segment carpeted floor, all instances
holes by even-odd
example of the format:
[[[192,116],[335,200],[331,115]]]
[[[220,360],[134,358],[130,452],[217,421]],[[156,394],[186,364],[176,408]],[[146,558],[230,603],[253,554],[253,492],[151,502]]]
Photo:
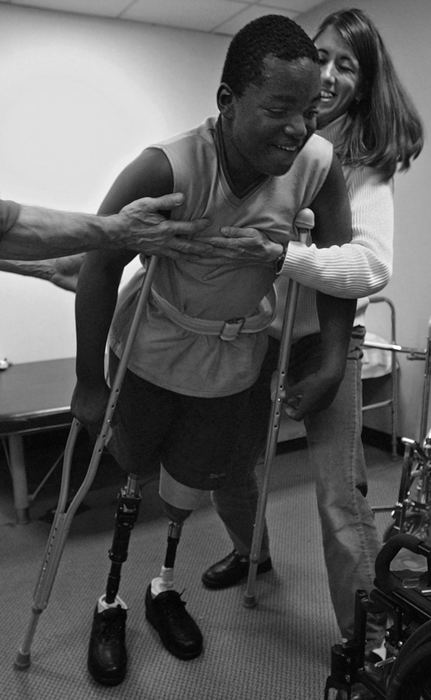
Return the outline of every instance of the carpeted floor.
[[[53,485],[33,504],[31,524],[14,526],[5,470],[0,466],[6,493],[0,504],[1,603],[0,622],[0,697],[6,700],[91,700],[113,698],[139,700],[321,700],[329,669],[330,647],[337,639],[337,629],[330,602],[322,554],[313,487],[307,468],[305,448],[296,442],[293,448],[275,458],[268,502],[268,519],[272,542],[273,571],[258,578],[258,606],[250,610],[243,606],[244,585],[224,591],[208,591],[200,583],[200,574],[209,565],[229,551],[229,541],[210,504],[195,512],[186,524],[178,552],[176,570],[177,587],[202,630],[205,641],[204,654],[192,661],[180,661],[169,654],[162,646],[154,630],[146,623],[143,602],[146,587],[153,576],[157,575],[164,555],[167,527],[157,496],[157,479],[149,480],[144,487],[139,519],[132,535],[128,561],[124,565],[120,594],[129,604],[128,625],[129,672],[124,683],[116,688],[97,686],[86,672],[86,650],[95,600],[104,590],[109,564],[107,553],[111,540],[118,478],[111,464],[97,476],[96,486],[85,499],[86,509],[75,517],[47,609],[41,615],[32,647],[32,664],[27,671],[17,671],[12,665],[29,620],[32,596],[49,531],[46,514],[56,504]],[[371,505],[393,505],[398,491],[400,463],[391,461],[389,453],[367,446]],[[390,514],[376,515],[381,531],[390,521]]]

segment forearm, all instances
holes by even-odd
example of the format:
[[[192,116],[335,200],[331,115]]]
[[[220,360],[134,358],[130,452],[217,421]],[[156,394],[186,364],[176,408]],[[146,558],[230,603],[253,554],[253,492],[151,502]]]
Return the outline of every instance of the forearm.
[[[109,269],[102,264],[98,265],[94,254],[90,254],[82,267],[78,284],[76,299],[76,324],[77,346],[77,359],[76,368],[78,380],[88,386],[97,386],[105,381],[104,372],[104,363],[106,342],[117,298],[117,291],[121,276],[119,269],[115,275],[110,274]]]
[[[108,247],[111,240],[114,248],[117,221],[115,217],[103,217],[81,213],[64,212],[38,207],[22,205],[19,216],[15,224],[0,240],[0,256],[10,260],[38,260],[44,258],[53,258],[92,250],[101,247]]]
[[[0,260],[0,271],[9,272],[25,276],[30,276],[40,278],[46,280],[51,281],[55,273],[55,267],[52,260],[37,260],[33,261],[13,260]]]
[[[322,357],[321,370],[331,376],[341,381],[344,374],[346,360],[356,309],[356,300],[338,298],[317,292],[316,299],[317,310],[320,327],[322,347]]]
[[[330,245],[326,247],[312,245],[308,248],[295,242],[290,242],[282,273],[307,286],[335,296],[347,298],[360,298],[377,292],[384,288],[389,281],[392,273],[394,216],[393,209],[393,182],[383,182],[371,168],[355,168],[347,172],[348,191],[351,210],[351,218],[352,240],[341,245]]]
[[[308,247],[297,242],[290,242],[281,274],[286,274],[295,281],[306,286],[331,295],[348,299],[356,299],[376,293],[385,287],[390,279],[392,271],[391,255],[380,257],[365,245],[354,243],[349,243],[342,246],[332,246],[328,248],[317,248],[314,244]]]

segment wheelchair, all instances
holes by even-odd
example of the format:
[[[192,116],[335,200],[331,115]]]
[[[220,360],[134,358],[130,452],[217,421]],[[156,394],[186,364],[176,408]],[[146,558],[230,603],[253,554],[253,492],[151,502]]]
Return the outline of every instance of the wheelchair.
[[[353,639],[333,647],[331,651],[331,674],[326,681],[324,700],[349,700],[353,686],[359,683],[370,691],[373,697],[388,700],[431,700],[431,547],[413,535],[397,534],[390,538],[382,548],[376,559],[376,569],[375,588],[368,594],[364,591],[356,591],[355,628]],[[385,643],[387,655],[385,660],[372,666],[367,665],[365,654],[365,641],[367,617],[371,613],[386,613],[389,621]],[[420,573],[407,570],[391,571],[390,564],[403,547],[426,558],[426,571]]]
[[[355,605],[355,625],[353,639],[334,646],[331,651],[331,672],[326,683],[324,700],[350,700],[353,686],[359,683],[367,689],[372,697],[387,700],[431,700],[431,448],[431,429],[428,423],[431,374],[431,318],[428,327],[427,347],[423,352],[402,346],[386,345],[385,349],[408,353],[408,359],[425,360],[425,366],[419,434],[420,440],[403,438],[404,452],[398,499],[391,513],[393,521],[384,533],[384,544],[376,559],[374,589],[368,594],[364,591],[357,591]],[[385,613],[388,621],[385,643],[386,659],[373,665],[368,663],[365,655],[367,615]],[[408,550],[419,558],[425,557],[426,566],[414,571],[410,569],[391,570],[391,564],[402,549]]]

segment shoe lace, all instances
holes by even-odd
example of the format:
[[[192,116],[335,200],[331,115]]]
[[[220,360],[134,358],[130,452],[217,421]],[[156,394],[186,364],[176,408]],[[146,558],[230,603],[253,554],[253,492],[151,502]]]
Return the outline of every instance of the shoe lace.
[[[164,605],[164,613],[166,617],[172,620],[182,620],[184,617],[184,609],[187,603],[181,599],[181,595],[184,593],[184,589],[180,594],[172,590],[171,594],[165,598]]]

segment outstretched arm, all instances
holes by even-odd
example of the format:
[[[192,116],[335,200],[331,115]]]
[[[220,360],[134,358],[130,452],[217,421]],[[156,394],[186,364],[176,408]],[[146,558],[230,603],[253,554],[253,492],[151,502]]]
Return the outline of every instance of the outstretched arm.
[[[75,255],[44,260],[26,261],[16,260],[12,261],[0,259],[0,271],[10,272],[24,276],[30,276],[49,281],[59,287],[69,291],[76,291],[79,272],[85,256],[84,253]]]
[[[184,252],[193,252],[197,254],[206,254],[212,249],[208,245],[183,239],[186,234],[190,239],[207,226],[208,222],[204,219],[191,222],[168,221],[167,215],[170,210],[183,202],[183,195],[180,193],[170,194],[153,199],[146,197],[129,202],[110,216],[59,211],[42,207],[20,205],[18,219],[0,238],[0,258],[11,260],[36,260],[60,257],[101,248],[109,250],[129,249],[146,254],[160,254],[177,257]],[[20,273],[19,266],[14,271]]]

